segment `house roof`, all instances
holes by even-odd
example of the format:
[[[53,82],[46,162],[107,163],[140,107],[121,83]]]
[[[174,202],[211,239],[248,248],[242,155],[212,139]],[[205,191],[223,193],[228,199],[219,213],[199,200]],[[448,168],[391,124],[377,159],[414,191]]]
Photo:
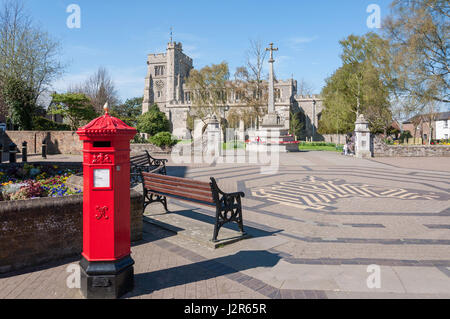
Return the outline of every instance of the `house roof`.
[[[450,112],[439,112],[441,113],[437,113],[435,117],[435,121],[442,121],[449,120],[450,118]],[[424,118],[428,118],[428,114],[420,114],[411,118],[404,122],[403,123],[403,124],[407,124],[411,123],[416,119],[420,118],[420,117]]]

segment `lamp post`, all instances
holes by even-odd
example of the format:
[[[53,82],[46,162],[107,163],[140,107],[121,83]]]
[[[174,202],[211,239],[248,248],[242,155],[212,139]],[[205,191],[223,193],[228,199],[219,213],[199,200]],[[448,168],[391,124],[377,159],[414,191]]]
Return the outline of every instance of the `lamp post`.
[[[315,123],[316,125],[316,100],[313,100],[313,111],[312,128],[312,141],[314,141],[316,128]]]

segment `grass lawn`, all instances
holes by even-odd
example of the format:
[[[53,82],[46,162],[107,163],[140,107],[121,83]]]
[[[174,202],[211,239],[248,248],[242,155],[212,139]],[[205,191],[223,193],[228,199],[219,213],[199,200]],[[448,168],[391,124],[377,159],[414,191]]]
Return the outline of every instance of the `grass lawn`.
[[[223,150],[241,149],[245,149],[246,148],[246,144],[243,142],[239,142],[240,141],[236,142],[229,142],[223,143],[222,148],[223,146]]]
[[[299,150],[302,151],[323,151],[342,152],[343,150],[343,146],[341,145],[336,145],[332,143],[327,143],[317,142],[307,143],[303,142],[299,144]]]

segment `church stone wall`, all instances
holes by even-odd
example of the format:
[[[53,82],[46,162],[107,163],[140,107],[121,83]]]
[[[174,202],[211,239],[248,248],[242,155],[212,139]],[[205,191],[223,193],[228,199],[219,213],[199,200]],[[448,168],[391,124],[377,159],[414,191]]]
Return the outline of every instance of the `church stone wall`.
[[[193,67],[193,60],[182,52],[182,43],[172,42],[168,44],[166,53],[148,55],[148,72],[145,81],[145,87],[143,107],[143,113],[147,112],[150,106],[157,103],[161,111],[165,113],[169,119],[173,130],[186,128],[187,113],[191,107],[191,100],[185,99],[185,93],[189,91],[185,83],[188,76]],[[305,115],[305,131],[306,135],[311,136],[313,132],[313,125],[316,133],[321,111],[323,110],[322,99],[318,96],[297,96],[297,82],[293,78],[288,80],[279,80],[274,83],[275,95],[275,109],[280,119],[280,123],[287,129],[289,128],[290,112],[302,111]],[[238,107],[246,107],[235,100],[235,96],[231,93],[229,99],[228,106],[233,108]],[[165,66],[165,71],[164,75],[159,75],[155,74],[155,66]],[[314,111],[314,101],[316,101],[315,112]]]

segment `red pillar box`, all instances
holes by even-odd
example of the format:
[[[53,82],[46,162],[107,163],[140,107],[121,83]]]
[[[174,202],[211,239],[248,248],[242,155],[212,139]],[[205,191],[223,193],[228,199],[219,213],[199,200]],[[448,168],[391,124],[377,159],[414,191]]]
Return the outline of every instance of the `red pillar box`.
[[[130,141],[137,133],[136,129],[128,126],[120,120],[109,115],[107,107],[105,107],[106,114],[98,118],[78,130],[77,133],[83,142],[83,163],[84,187],[83,210],[83,249],[81,263],[81,291],[86,298],[117,298],[133,289],[134,275],[133,267],[134,262],[130,255]]]

